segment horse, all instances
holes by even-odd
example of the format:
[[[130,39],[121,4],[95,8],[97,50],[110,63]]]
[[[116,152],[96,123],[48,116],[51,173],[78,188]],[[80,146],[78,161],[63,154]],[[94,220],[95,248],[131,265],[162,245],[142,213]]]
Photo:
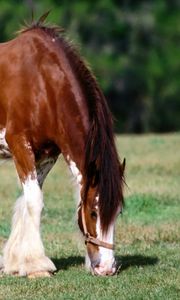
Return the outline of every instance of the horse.
[[[84,238],[86,246],[86,267],[95,275],[105,276],[116,274],[117,266],[114,253],[114,231],[116,219],[123,207],[123,190],[125,162],[121,162],[117,152],[113,130],[113,119],[104,96],[92,72],[74,46],[69,42],[60,27],[47,25],[42,17],[39,20],[23,27],[14,39],[0,44],[0,158],[7,158],[12,157],[22,186],[22,195],[17,199],[14,210],[10,235],[3,249],[1,269],[2,273],[31,278],[51,276],[56,270],[54,263],[46,256],[40,233],[40,223],[41,213],[44,206],[42,188],[44,180],[57,160],[61,153],[77,182],[80,197],[77,209],[77,221]]]

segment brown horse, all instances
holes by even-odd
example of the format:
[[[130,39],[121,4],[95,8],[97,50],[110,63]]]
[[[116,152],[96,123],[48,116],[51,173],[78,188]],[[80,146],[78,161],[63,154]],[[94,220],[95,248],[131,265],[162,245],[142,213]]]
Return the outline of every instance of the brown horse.
[[[80,191],[80,199],[78,209],[78,224],[85,238],[87,248],[86,261],[88,267],[97,275],[113,275],[116,271],[116,267],[113,248],[113,240],[115,219],[123,207],[123,195],[122,190],[124,165],[119,162],[114,140],[112,126],[112,118],[103,95],[93,75],[77,52],[66,40],[60,29],[46,26],[41,20],[21,30],[17,38],[0,45],[0,157],[12,157],[23,188],[23,195],[17,200],[14,211],[11,234],[4,248],[1,268],[4,273],[31,277],[48,276],[56,270],[54,264],[45,254],[40,234],[40,218],[43,205],[42,185],[48,173],[61,153],[69,166],[78,183]]]

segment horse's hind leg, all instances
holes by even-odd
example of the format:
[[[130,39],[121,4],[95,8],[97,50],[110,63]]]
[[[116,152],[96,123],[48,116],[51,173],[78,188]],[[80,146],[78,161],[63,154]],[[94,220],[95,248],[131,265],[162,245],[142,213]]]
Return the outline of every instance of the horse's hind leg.
[[[17,274],[21,276],[47,276],[56,269],[52,262],[45,254],[40,234],[40,221],[41,211],[43,207],[43,196],[39,184],[35,167],[35,159],[30,144],[25,136],[21,137],[17,136],[16,137],[11,135],[9,138],[7,135],[7,140],[15,161],[18,174],[22,183],[23,191],[23,195],[17,200],[14,211],[11,234],[5,246],[3,253],[3,258],[4,272],[8,274]]]

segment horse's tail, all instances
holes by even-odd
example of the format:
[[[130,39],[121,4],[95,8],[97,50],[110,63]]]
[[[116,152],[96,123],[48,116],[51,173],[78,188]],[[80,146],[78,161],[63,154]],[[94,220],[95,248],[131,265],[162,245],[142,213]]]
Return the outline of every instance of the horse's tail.
[[[118,208],[122,209],[123,203],[123,176],[125,164],[125,160],[122,165],[119,160],[115,144],[113,130],[113,125],[112,116],[107,105],[105,98],[96,83],[96,99],[91,99],[91,113],[90,117],[91,123],[89,132],[87,138],[85,154],[85,161],[86,183],[85,188],[86,194],[91,186],[97,186],[97,193],[99,197],[99,208],[102,231],[106,232],[108,228],[115,216]]]

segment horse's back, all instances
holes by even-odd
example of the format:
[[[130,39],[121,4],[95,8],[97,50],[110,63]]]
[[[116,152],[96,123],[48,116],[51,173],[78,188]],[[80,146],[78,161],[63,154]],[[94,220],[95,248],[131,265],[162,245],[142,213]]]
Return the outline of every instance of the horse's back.
[[[34,32],[29,32],[28,34],[24,34],[11,41],[0,46],[0,80],[1,84],[0,103],[1,110],[0,119],[0,126],[3,127],[11,118],[15,122],[21,122],[21,125],[30,127],[30,122],[33,122],[33,127],[42,121],[40,113],[40,106],[44,105],[43,116],[48,120],[48,107],[51,103],[47,103],[48,94],[51,86],[58,79],[62,73],[59,68],[54,66],[54,59],[49,51],[47,51],[47,42],[43,41],[41,35]],[[55,89],[51,94],[51,99],[55,99]],[[33,117],[36,115],[37,118]]]
[[[68,138],[66,142],[73,147],[76,142],[76,133],[79,132],[79,144],[81,148],[84,142],[85,126],[87,122],[87,111],[85,111],[85,102],[83,102],[83,94],[77,82],[65,55],[58,42],[53,38],[39,29],[34,29],[21,34],[16,39],[0,45],[0,80],[1,84],[0,91],[0,130],[10,137],[13,135],[25,134],[37,150],[42,145],[52,141],[58,145],[64,143],[63,139]]]

